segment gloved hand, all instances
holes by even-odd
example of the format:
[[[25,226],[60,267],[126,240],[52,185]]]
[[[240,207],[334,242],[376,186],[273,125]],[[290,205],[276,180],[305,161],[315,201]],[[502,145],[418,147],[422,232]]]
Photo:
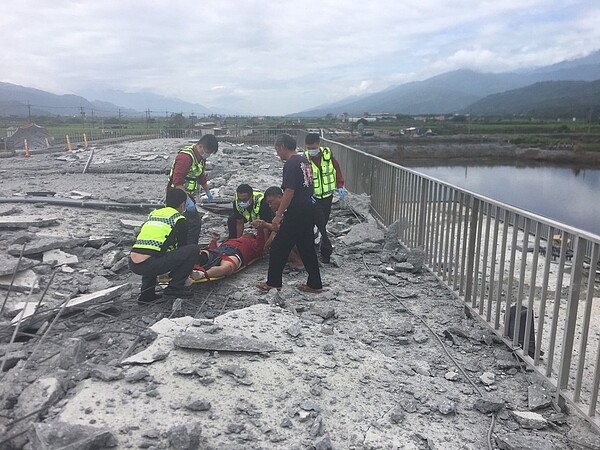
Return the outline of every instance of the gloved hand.
[[[188,196],[186,200],[186,211],[190,212],[197,211],[197,209],[195,204],[192,199]]]
[[[213,196],[211,192],[210,191],[206,191],[206,193],[207,199],[209,203],[213,202]]]
[[[345,199],[346,195],[346,190],[342,187],[341,189],[340,187],[338,191],[339,195],[339,199],[343,201]]]

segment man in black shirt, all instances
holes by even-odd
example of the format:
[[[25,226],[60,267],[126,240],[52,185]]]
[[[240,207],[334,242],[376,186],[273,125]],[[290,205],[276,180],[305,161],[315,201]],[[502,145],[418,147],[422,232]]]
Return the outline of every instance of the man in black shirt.
[[[275,148],[280,159],[284,162],[282,187],[283,195],[280,204],[271,223],[279,229],[271,246],[267,283],[258,284],[260,290],[278,289],[282,288],[282,273],[291,249],[296,245],[301,258],[308,273],[307,283],[298,285],[298,289],[307,292],[318,293],[322,291],[322,284],[317,256],[313,244],[314,215],[312,197],[314,190],[311,165],[305,157],[296,152],[296,140],[288,134],[282,134],[276,137]]]

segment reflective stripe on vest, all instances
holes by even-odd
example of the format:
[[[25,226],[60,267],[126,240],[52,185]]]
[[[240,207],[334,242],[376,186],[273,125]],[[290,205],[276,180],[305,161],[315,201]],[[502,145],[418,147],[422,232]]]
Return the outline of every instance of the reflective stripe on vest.
[[[336,186],[336,171],[332,159],[332,154],[329,147],[320,147],[321,157],[321,167],[319,168],[312,160],[308,151],[305,152],[305,156],[311,163],[313,173],[313,177],[315,197],[320,199],[332,196]]]
[[[251,211],[247,209],[243,210],[238,206],[238,195],[236,191],[235,198],[235,207],[239,214],[243,216],[247,223],[259,218],[259,214],[261,205],[261,202],[264,197],[264,193],[255,191],[253,193],[253,206]]]
[[[132,248],[134,249],[148,249],[160,252],[167,238],[178,221],[184,219],[184,216],[175,209],[171,207],[165,207],[151,212],[143,225]],[[170,251],[175,248],[171,246],[165,250]]]
[[[198,189],[198,180],[202,175],[204,168],[202,160],[198,160],[192,146],[188,146],[179,150],[177,154],[182,153],[188,155],[192,159],[192,163],[188,172],[186,175],[184,183],[184,189],[190,194],[196,194]],[[171,188],[175,187],[173,183],[173,174],[174,172],[175,162],[174,160],[169,175],[169,185]]]

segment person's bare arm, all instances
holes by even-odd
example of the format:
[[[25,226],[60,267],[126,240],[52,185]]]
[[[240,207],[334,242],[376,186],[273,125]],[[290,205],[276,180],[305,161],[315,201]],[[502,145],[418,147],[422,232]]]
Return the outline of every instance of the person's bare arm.
[[[276,226],[277,230],[281,221],[283,217],[284,212],[286,211],[290,204],[293,198],[295,192],[294,189],[286,188],[284,191],[283,196],[281,200],[280,205],[272,221],[272,225]]]

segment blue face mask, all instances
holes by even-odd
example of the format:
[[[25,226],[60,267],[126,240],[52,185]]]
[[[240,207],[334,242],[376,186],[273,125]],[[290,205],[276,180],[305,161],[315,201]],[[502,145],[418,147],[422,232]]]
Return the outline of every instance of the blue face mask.
[[[238,205],[240,209],[245,209],[249,207],[250,205],[250,201],[238,201]]]
[[[309,155],[313,157],[319,155],[320,151],[319,149],[309,149],[308,151]]]

